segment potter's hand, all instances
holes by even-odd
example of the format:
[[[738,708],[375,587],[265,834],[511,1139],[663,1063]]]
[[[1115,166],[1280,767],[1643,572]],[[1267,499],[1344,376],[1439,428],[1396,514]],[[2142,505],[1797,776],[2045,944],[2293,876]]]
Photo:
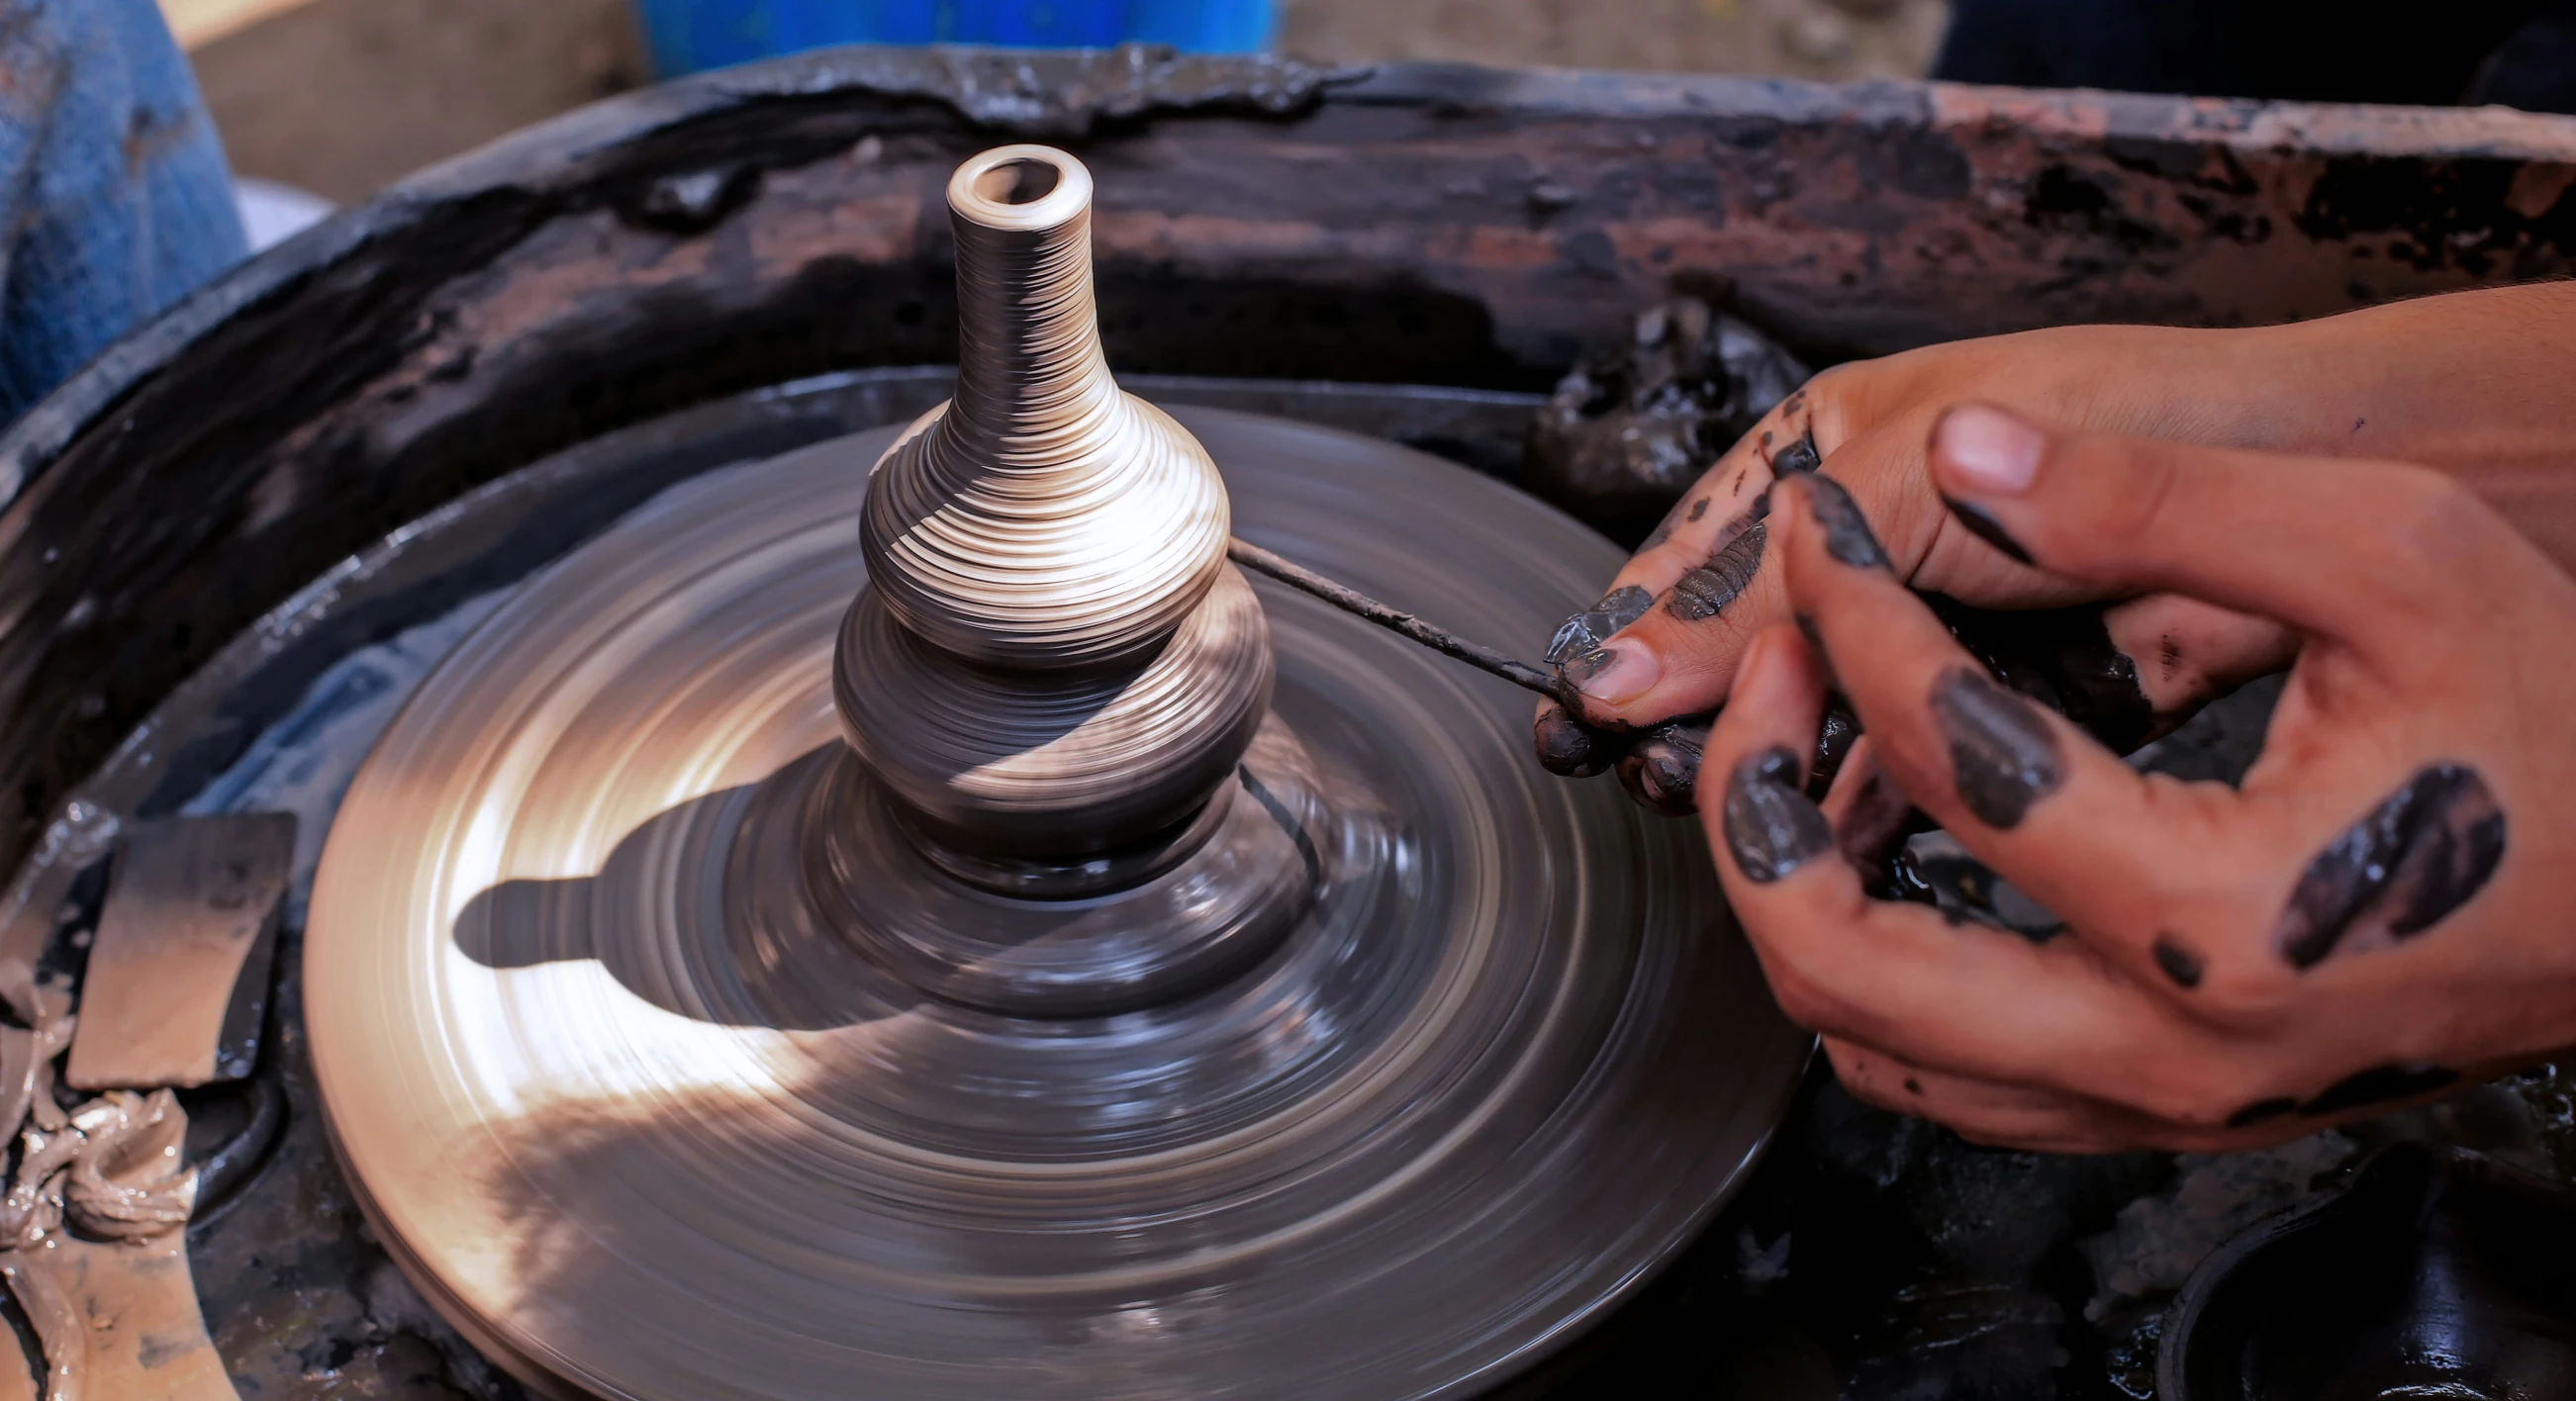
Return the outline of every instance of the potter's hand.
[[[1878,531],[1898,578],[1915,588],[1981,606],[2031,609],[2101,598],[2089,583],[2031,569],[1977,534],[1975,522],[1951,515],[1924,487],[1922,445],[1936,412],[1963,399],[2003,399],[2062,422],[2186,434],[2220,387],[2208,377],[2212,333],[2129,327],[2079,327],[1947,345],[1826,371],[1777,407],[1702,478],[1619,574],[1600,605],[1568,621],[1548,652],[1568,687],[1568,705],[1542,704],[1534,738],[1543,765],[1576,776],[1616,766],[1634,796],[1667,812],[1689,812],[1708,714],[1724,696],[1746,643],[1766,625],[1785,618],[1782,580],[1760,512],[1763,493],[1776,478],[1813,471],[1827,459]],[[2103,614],[2108,654],[2149,660],[2135,671],[2138,709],[2169,723],[2244,678],[2243,652],[2266,641],[2217,611],[2158,600],[2130,604]]]
[[[2096,581],[2028,569],[1947,510],[1924,478],[1923,443],[1935,416],[1955,402],[1996,402],[2072,428],[2231,446],[2424,463],[2475,487],[2564,566],[2576,567],[2576,476],[2557,469],[2576,456],[2576,385],[2562,369],[2576,349],[2576,284],[2546,284],[2421,299],[2300,324],[2241,330],[2073,327],[1962,342],[1834,368],[1782,403],[1693,488],[1559,655],[1586,721],[1636,733],[1710,711],[1727,692],[1746,642],[1786,614],[1780,571],[1750,513],[1772,479],[1828,463],[1874,528],[1898,577],[1916,589],[1984,607],[2022,609],[2108,597]],[[2102,617],[2111,653],[2133,659],[2139,704],[2159,728],[2232,686],[2280,644],[2259,625],[2195,603],[2147,598],[2114,607]],[[1633,793],[1669,809],[1688,809],[1700,728],[1604,743],[1553,705],[1542,708],[1535,738],[1542,762],[1559,773],[1595,772],[1617,761]]]
[[[1950,414],[1934,436],[1929,479],[2066,586],[2128,595],[2162,590],[2285,624],[2299,649],[2261,757],[2240,789],[2135,773],[2073,727],[1992,684],[1909,591],[1845,492],[1815,476],[1775,488],[1770,515],[1785,604],[1800,620],[1756,637],[1708,743],[1703,808],[1727,894],[1789,1015],[1821,1033],[1842,1080],[1864,1099],[1947,1122],[1973,1139],[2040,1149],[2215,1148],[2291,1137],[2504,1069],[2576,1040],[2576,743],[2564,721],[2576,693],[2576,583],[2463,488],[2420,468],[2268,455],[2041,430],[1992,408]],[[2062,917],[2069,931],[2046,942],[1866,895],[1847,835],[1909,798],[1980,860]],[[1801,795],[1797,758],[1812,741],[1829,682],[1853,703],[1867,732],[1821,809]]]

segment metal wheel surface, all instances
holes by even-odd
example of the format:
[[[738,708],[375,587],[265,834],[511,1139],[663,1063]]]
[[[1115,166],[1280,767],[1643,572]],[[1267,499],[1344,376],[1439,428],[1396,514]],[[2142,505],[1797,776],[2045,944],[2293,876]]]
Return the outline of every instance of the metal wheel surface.
[[[957,889],[921,898],[996,928],[986,966],[924,971],[847,928],[851,903],[898,920],[927,877],[899,834],[854,820],[818,855],[814,815],[862,811],[837,743],[830,670],[835,625],[862,578],[855,523],[882,429],[678,485],[527,583],[431,674],[358,775],[331,831],[307,924],[305,994],[314,1059],[334,1140],[380,1234],[430,1298],[496,1359],[545,1391],[630,1397],[1403,1397],[1474,1394],[1537,1360],[1677,1251],[1739,1181],[1790,1099],[1808,1042],[1777,1014],[1723,907],[1698,826],[1642,816],[1606,782],[1564,783],[1528,760],[1528,698],[1294,593],[1259,583],[1278,658],[1273,715],[1232,796],[1247,835],[1116,895],[1040,903]],[[1541,640],[1615,569],[1617,551],[1572,520],[1485,478],[1383,441],[1220,410],[1177,410],[1222,467],[1240,535],[1492,643]],[[1217,904],[1286,870],[1303,873],[1296,919],[1115,1007],[1006,1002],[957,992],[1043,976],[1051,950],[1115,939],[1137,909]]]

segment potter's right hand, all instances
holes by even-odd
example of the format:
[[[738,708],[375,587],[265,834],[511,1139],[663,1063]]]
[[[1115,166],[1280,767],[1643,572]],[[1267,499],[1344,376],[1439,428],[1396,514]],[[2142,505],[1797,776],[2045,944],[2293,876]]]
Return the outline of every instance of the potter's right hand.
[[[1898,586],[1850,500],[1824,477],[1783,483],[1770,518],[1799,627],[1772,627],[1752,647],[1708,746],[1710,830],[1726,895],[1788,1016],[1820,1034],[1842,1080],[1863,1100],[1942,1121],[1977,1141],[2045,1151],[2227,1151],[2280,1141],[2526,1065],[2576,1041],[2576,952],[2564,915],[2576,881],[2576,745],[2562,719],[2576,693],[2576,581],[2455,482],[2414,468],[2058,432],[1987,408],[1962,407],[1936,429],[1931,476],[2053,570],[2130,592],[2173,590],[2281,622],[2297,653],[2256,762],[2237,785],[2137,773],[2073,727],[1995,684],[1918,599]],[[1916,804],[1979,862],[2066,922],[2045,940],[1868,891],[1878,813]],[[1802,752],[1818,728],[1829,683],[1845,694],[1869,733],[1822,806],[1802,795]]]
[[[2432,465],[2475,488],[2563,566],[2576,566],[2576,476],[2556,469],[2576,453],[2576,387],[2559,368],[2576,349],[2576,285],[2556,283],[2426,298],[2304,323],[2239,331],[2106,326],[2067,327],[1941,345],[1827,370],[1779,405],[1707,472],[1616,577],[1601,604],[1568,624],[1551,652],[1579,714],[1542,704],[1534,738],[1542,765],[1571,776],[1617,767],[1633,795],[1667,812],[1691,811],[1700,740],[1750,638],[1788,614],[1777,560],[1767,556],[1755,506],[1776,476],[1821,468],[1855,498],[1906,585],[1991,610],[2043,608],[2106,599],[2097,587],[2028,567],[1951,513],[1926,481],[1924,449],[1933,423],[1953,404],[1984,400],[2072,430],[2319,455],[2394,458]],[[2160,730],[2239,682],[2248,659],[2278,660],[2268,627],[2194,602],[2153,596],[2116,603],[2101,614],[2109,645],[2133,661],[2140,701]]]
[[[1786,600],[1760,515],[1765,491],[1780,476],[1826,467],[1860,504],[1907,585],[1984,607],[2014,609],[2071,605],[2097,596],[2075,582],[2032,569],[1977,535],[1925,486],[1923,445],[1938,414],[1963,399],[2001,402],[2054,422],[2144,436],[2200,437],[2218,426],[2209,364],[2228,333],[2133,327],[2074,327],[1950,344],[1829,369],[1778,405],[1694,485],[1616,577],[1599,606],[1569,621],[1549,649],[1582,723],[1553,701],[1540,706],[1534,739],[1543,766],[1575,776],[1616,766],[1633,795],[1661,811],[1689,812],[1705,718],[1725,696],[1746,643],[1768,624],[1786,619]],[[2156,664],[2136,669],[2148,705],[2160,714],[2184,713],[2207,698],[2212,684],[2162,609],[2106,613],[2113,647]]]

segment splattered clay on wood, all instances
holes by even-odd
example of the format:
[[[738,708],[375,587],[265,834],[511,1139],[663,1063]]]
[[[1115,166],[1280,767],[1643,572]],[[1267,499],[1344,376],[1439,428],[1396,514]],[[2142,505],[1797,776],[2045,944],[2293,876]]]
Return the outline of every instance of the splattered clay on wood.
[[[1805,368],[1755,329],[1693,297],[1679,297],[1638,314],[1628,343],[1584,358],[1562,378],[1530,429],[1526,466],[1532,489],[1627,538],[1663,513],[1648,542],[1658,542],[1706,505],[1686,498],[1663,508],[1806,377]]]

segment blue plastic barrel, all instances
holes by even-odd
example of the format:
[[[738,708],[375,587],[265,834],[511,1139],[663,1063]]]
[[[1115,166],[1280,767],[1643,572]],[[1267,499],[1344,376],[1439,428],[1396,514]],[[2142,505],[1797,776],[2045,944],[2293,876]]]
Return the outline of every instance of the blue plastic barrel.
[[[848,43],[966,43],[1029,47],[1103,46],[1130,41],[1161,43],[1192,52],[1251,52],[1268,47],[1273,23],[1273,0],[635,0],[651,53],[659,73],[670,76],[828,45]]]

